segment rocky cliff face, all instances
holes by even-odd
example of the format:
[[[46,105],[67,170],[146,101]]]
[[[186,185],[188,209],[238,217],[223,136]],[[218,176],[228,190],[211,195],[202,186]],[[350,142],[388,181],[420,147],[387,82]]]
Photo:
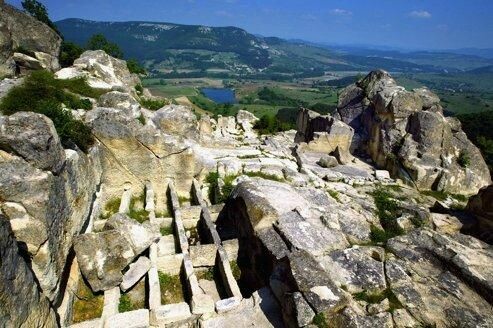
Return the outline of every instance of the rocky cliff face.
[[[336,117],[353,127],[356,132],[357,145],[360,151],[367,153],[379,167],[386,168],[395,176],[414,184],[417,188],[425,190],[430,189],[463,194],[475,194],[480,188],[489,184],[491,180],[487,167],[478,149],[468,139],[462,129],[458,120],[450,117],[444,117],[439,98],[427,89],[418,89],[410,92],[397,85],[390,75],[383,71],[375,71],[355,84],[348,87],[341,93]]]
[[[10,76],[16,74],[16,68],[21,67],[25,69],[46,69],[54,71],[60,68],[58,60],[62,40],[59,35],[43,23],[9,5],[2,2],[0,5],[0,76]],[[27,51],[28,53],[22,53]]]

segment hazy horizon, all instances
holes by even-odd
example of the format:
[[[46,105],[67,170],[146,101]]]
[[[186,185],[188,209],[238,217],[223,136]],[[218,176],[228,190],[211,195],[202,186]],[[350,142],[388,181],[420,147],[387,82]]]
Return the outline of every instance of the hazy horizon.
[[[490,14],[493,10],[493,2],[482,0],[470,1],[458,0],[446,2],[436,0],[399,3],[389,0],[383,0],[376,4],[371,0],[341,2],[337,1],[312,0],[301,3],[297,0],[266,0],[262,1],[224,0],[169,0],[164,3],[157,0],[106,0],[102,1],[90,0],[82,2],[71,0],[47,0],[42,2],[48,9],[51,18],[55,21],[71,18],[77,18],[98,21],[142,21],[165,22],[181,24],[216,26],[236,26],[254,34],[279,37],[286,39],[299,39],[312,42],[337,45],[386,47],[404,50],[443,50],[469,48],[476,48],[480,49],[493,48],[493,21]],[[7,3],[20,7],[21,0],[11,0]]]

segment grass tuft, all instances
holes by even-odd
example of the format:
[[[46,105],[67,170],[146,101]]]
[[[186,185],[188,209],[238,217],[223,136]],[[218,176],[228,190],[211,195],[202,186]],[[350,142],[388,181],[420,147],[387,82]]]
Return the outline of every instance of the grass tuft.
[[[159,271],[158,273],[161,292],[161,301],[162,305],[179,303],[184,301],[184,296],[182,283],[179,275],[172,276]]]

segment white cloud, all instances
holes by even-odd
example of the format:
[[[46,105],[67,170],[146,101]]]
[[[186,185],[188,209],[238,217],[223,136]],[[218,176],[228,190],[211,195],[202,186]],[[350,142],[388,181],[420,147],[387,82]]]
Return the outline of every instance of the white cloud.
[[[353,13],[350,11],[343,9],[342,9],[337,8],[330,11],[330,14],[336,16],[351,16]]]
[[[416,10],[411,12],[410,11],[409,16],[410,16],[414,18],[424,19],[428,19],[432,17],[432,14],[429,12],[425,10]]]

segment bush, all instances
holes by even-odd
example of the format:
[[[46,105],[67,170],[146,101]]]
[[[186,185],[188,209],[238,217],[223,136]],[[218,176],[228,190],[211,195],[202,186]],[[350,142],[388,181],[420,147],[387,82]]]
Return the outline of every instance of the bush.
[[[89,95],[95,95],[97,92],[90,88],[83,79],[61,80],[56,80],[51,72],[43,71],[36,71],[26,78],[25,82],[21,85],[12,89],[2,100],[0,104],[0,111],[7,116],[20,111],[28,111],[43,114],[52,120],[64,147],[69,148],[74,148],[74,144],[78,146],[81,150],[86,152],[94,143],[94,139],[89,128],[80,121],[74,118],[71,112],[62,108],[62,103],[72,109],[89,109],[93,106],[88,99],[81,99],[73,94],[64,90]]]
[[[63,67],[68,67],[72,66],[75,60],[79,58],[84,51],[84,49],[74,43],[65,41],[63,41],[61,46],[60,59],[60,65]]]
[[[396,219],[401,216],[401,210],[397,203],[393,198],[391,193],[390,193],[382,187],[380,187],[373,192],[374,201],[377,208],[377,213],[381,224],[384,230],[374,227],[371,230],[371,241],[384,243],[389,239],[404,233],[397,223]]]
[[[116,58],[121,58],[123,57],[123,53],[122,51],[116,43],[113,43],[106,39],[106,37],[102,34],[94,34],[89,40],[87,44],[86,48],[90,50],[103,50],[109,55]]]
[[[273,115],[265,114],[255,123],[254,128],[261,134],[273,134],[275,133],[289,130],[293,128],[292,124],[280,121],[277,117]]]
[[[459,156],[457,161],[460,166],[464,168],[467,168],[471,163],[471,159],[468,153],[464,152],[461,152]]]
[[[156,111],[169,104],[168,103],[166,100],[162,99],[153,99],[141,98],[140,101],[141,106],[150,110]]]
[[[146,70],[145,69],[137,60],[133,59],[129,59],[128,61],[127,59],[127,68],[129,69],[130,73],[141,74],[143,75],[146,74]]]

